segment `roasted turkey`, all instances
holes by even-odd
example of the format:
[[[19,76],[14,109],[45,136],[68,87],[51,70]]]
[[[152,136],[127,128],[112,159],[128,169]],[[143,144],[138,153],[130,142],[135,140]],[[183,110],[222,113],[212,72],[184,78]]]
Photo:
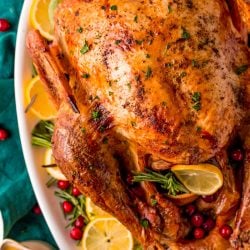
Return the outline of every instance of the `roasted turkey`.
[[[54,20],[55,25],[54,29],[56,40],[51,43],[43,39],[38,31],[29,31],[27,38],[27,47],[36,68],[58,110],[53,139],[53,153],[57,163],[67,178],[84,194],[90,197],[94,203],[120,220],[132,233],[145,249],[198,249],[207,250],[240,249],[250,249],[250,178],[249,174],[250,154],[249,108],[250,104],[250,59],[248,50],[245,23],[238,11],[238,5],[235,1],[214,0],[63,0],[56,9]],[[196,199],[197,206],[202,210],[210,210],[216,217],[216,228],[203,240],[188,240],[190,225],[183,216],[182,209],[162,193],[154,184],[147,182],[142,183],[137,190],[127,181],[131,173],[149,168],[159,171],[170,169],[174,164],[198,164],[212,160],[217,163],[224,175],[224,184],[215,202],[206,205],[202,199]],[[240,137],[245,149],[245,161],[241,169],[234,169],[229,165],[228,152],[233,141]],[[234,231],[230,240],[226,240],[219,235],[218,227],[236,217]],[[145,228],[140,222],[143,217],[149,221],[149,227]],[[152,206],[150,200],[153,196],[157,202],[156,206]]]

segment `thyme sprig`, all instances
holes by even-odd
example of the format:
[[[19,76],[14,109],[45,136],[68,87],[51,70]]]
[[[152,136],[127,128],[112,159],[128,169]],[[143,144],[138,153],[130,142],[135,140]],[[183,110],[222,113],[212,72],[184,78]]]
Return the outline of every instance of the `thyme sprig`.
[[[165,174],[163,174],[147,169],[144,170],[147,172],[134,172],[133,182],[140,182],[144,181],[153,182],[160,184],[162,188],[167,190],[167,194],[170,195],[176,196],[178,194],[185,193],[189,193],[189,192],[176,178],[172,172],[170,172],[170,171]]]
[[[50,121],[41,120],[35,127],[32,132],[32,145],[49,148],[51,148],[51,140],[54,129],[54,124]]]

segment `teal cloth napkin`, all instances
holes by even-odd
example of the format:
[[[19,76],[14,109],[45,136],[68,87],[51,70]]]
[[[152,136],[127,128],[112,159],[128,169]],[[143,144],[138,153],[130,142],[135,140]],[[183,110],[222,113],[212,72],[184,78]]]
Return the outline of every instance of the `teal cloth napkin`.
[[[23,2],[23,0],[0,0],[0,18],[6,18],[11,24],[11,29],[6,32],[0,32],[0,127],[7,129],[10,134],[10,138],[5,141],[0,141],[0,209],[2,213],[4,221],[4,233],[5,237],[9,237],[18,241],[31,240],[43,240],[55,246],[54,238],[53,239],[42,215],[34,215],[31,210],[36,201],[27,172],[23,158],[19,137],[17,123],[15,107],[13,71],[14,67],[14,54],[16,37],[16,33],[19,17]]]

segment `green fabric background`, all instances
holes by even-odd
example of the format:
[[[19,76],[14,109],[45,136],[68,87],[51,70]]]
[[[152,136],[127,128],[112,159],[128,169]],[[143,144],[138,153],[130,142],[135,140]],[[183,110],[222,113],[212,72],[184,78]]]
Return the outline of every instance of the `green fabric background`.
[[[19,138],[15,108],[14,87],[13,75],[14,67],[14,54],[16,37],[16,33],[19,17],[23,2],[23,0],[0,0],[0,18],[6,18],[11,24],[11,29],[6,32],[0,32],[0,126],[8,130],[10,134],[10,138],[5,141],[0,141],[0,209],[2,212],[4,220],[4,229],[5,237],[11,238],[18,241],[29,240],[43,240],[55,246],[55,243],[46,224],[42,215],[35,215],[30,211],[36,202],[24,162]]]

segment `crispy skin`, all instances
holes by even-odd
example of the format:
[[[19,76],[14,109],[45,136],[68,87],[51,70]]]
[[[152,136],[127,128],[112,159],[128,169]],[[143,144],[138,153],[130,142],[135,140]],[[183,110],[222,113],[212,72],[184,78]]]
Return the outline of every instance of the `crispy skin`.
[[[58,7],[55,14],[55,34],[60,48],[52,49],[45,43],[37,32],[30,32],[27,41],[28,49],[41,77],[59,108],[53,139],[53,150],[56,161],[69,180],[99,206],[119,219],[146,248],[164,249],[172,245],[180,249],[208,249],[209,241],[216,241],[217,246],[228,246],[216,231],[209,236],[208,240],[180,243],[188,231],[188,226],[181,216],[179,208],[160,194],[154,186],[146,183],[141,187],[144,192],[142,196],[136,194],[124,180],[124,171],[143,170],[147,165],[147,155],[159,162],[154,166],[166,170],[174,163],[197,163],[205,161],[223,151],[240,124],[246,108],[249,77],[249,71],[238,73],[240,66],[249,64],[248,50],[240,38],[239,34],[233,26],[225,1],[220,0],[190,1],[178,0],[168,3],[164,1],[143,1],[115,0],[111,2],[102,0],[64,0]],[[228,186],[227,182],[221,206],[227,213],[237,202],[237,193],[227,196]],[[150,221],[150,227],[146,229],[141,226],[140,221],[143,217]],[[153,194],[158,202],[156,207],[150,206],[150,198]],[[56,51],[62,56],[62,64],[55,55]],[[117,6],[117,10],[111,10],[111,5]],[[104,138],[108,139],[108,144],[103,144]],[[75,103],[72,107],[72,97]],[[69,83],[65,71],[69,76]]]
[[[250,2],[246,0],[238,0],[235,2],[237,2],[241,18],[242,18],[242,20],[245,24],[247,28],[247,31],[250,32]]]
[[[170,6],[172,10],[169,14],[168,7],[165,1],[112,1],[112,5],[117,5],[118,11],[112,11],[106,1],[94,1],[65,0],[57,9],[55,16],[55,31],[61,45],[73,69],[77,74],[77,79],[72,86],[77,97],[79,88],[84,88],[89,96],[93,98],[97,96],[102,104],[114,117],[117,130],[131,142],[136,142],[144,151],[169,162],[178,163],[195,163],[204,161],[213,156],[227,144],[232,133],[239,123],[243,114],[241,102],[244,98],[244,87],[246,80],[234,73],[237,68],[249,62],[245,45],[237,37],[238,35],[233,27],[224,1],[192,1],[192,4],[187,1],[177,1]],[[195,103],[191,98],[196,91],[201,93],[201,110],[197,112],[193,107]],[[80,53],[86,41],[91,49],[85,54]],[[84,73],[88,73],[91,77],[87,79],[80,78]],[[196,129],[200,126],[205,135]],[[79,105],[83,100],[77,98]],[[80,26],[83,32],[77,32]],[[138,21],[133,21],[137,15]],[[88,104],[94,105],[95,101]],[[189,39],[184,38],[190,35]]]
[[[244,146],[245,150],[245,157],[243,175],[243,187],[241,205],[239,210],[235,219],[235,227],[234,232],[230,240],[233,246],[238,249],[250,249],[250,126],[246,125],[245,127],[244,125],[242,132],[242,136],[245,140]]]
[[[46,44],[40,34],[36,31],[30,31],[27,40],[27,46],[35,64],[39,74],[48,88],[53,90],[49,94],[54,98],[54,88],[64,92],[59,95],[62,98],[59,110],[53,137],[53,150],[54,156],[58,164],[71,183],[78,188],[83,193],[92,199],[97,205],[116,217],[122,222],[145,247],[154,247],[161,249],[168,245],[171,240],[175,240],[183,236],[187,231],[187,225],[181,220],[180,211],[173,203],[162,196],[155,190],[155,199],[159,202],[154,208],[136,196],[134,190],[126,187],[121,173],[125,171],[120,168],[126,163],[133,169],[137,169],[137,162],[132,156],[130,161],[128,156],[133,154],[131,147],[124,138],[117,134],[114,130],[113,119],[100,103],[95,105],[95,111],[102,113],[102,119],[97,119],[89,118],[89,109],[94,108],[81,105],[81,112],[79,113],[71,104],[69,100],[69,93],[64,90],[68,89],[67,80],[58,77],[58,72],[63,68],[54,57],[54,46],[51,48]],[[152,228],[144,229],[140,223],[140,220],[145,218],[152,222]],[[123,165],[118,157],[126,156]],[[52,74],[49,79],[46,72]],[[103,143],[108,137],[108,144]],[[105,127],[104,132],[99,128]]]

